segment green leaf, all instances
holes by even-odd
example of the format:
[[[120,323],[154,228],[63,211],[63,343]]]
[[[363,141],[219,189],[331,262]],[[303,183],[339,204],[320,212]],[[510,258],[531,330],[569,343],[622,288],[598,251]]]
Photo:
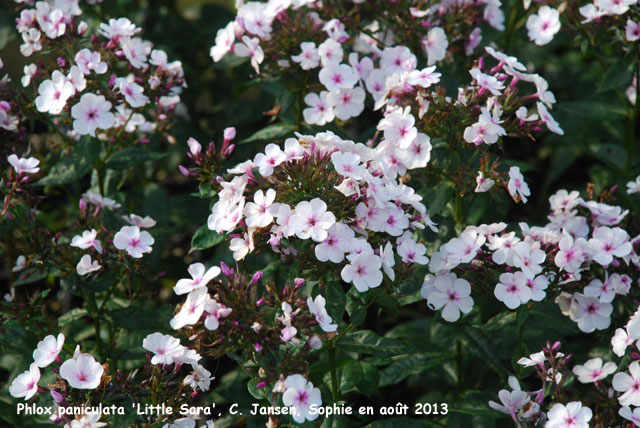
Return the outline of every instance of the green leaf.
[[[136,330],[147,331],[162,331],[167,329],[168,322],[171,318],[173,311],[171,308],[161,308],[147,307],[135,303],[128,307],[111,310],[108,314],[114,325],[132,331]]]
[[[107,159],[106,164],[107,167],[113,169],[126,169],[133,166],[137,166],[148,160],[159,160],[168,156],[170,153],[156,153],[146,148],[140,147],[129,147],[113,154]]]
[[[251,395],[255,398],[260,400],[265,398],[264,395],[263,390],[257,387],[257,383],[258,383],[256,379],[251,379],[248,383],[248,390]]]
[[[357,291],[353,287],[347,294],[346,306],[346,310],[349,315],[350,321],[353,324],[357,326],[362,324],[366,317],[366,313],[365,304],[360,297],[356,295]]]
[[[368,354],[380,357],[385,357],[408,353],[412,351],[412,347],[397,340],[381,337],[373,331],[363,330],[347,333],[338,343],[338,347],[346,351]]]
[[[207,249],[215,246],[225,240],[227,236],[224,234],[218,234],[217,232],[210,230],[206,224],[197,230],[192,239],[191,244],[191,248],[190,252]]]
[[[492,409],[487,405],[487,401],[467,400],[461,402],[451,403],[449,406],[449,411],[477,416],[485,418],[495,419],[502,418],[504,415],[501,413]]]
[[[420,353],[414,353],[392,357],[393,362],[387,367],[380,372],[379,386],[382,387],[399,383],[409,376],[422,373],[452,360],[451,355],[439,352],[424,352]]]
[[[41,185],[58,185],[80,180],[85,175],[91,170],[92,164],[99,156],[101,148],[101,144],[99,140],[93,138],[85,137],[79,141],[72,153],[67,155],[63,155],[55,165],[51,169],[47,175],[35,183]]]
[[[292,124],[281,123],[277,123],[268,126],[256,132],[249,137],[239,142],[242,143],[246,143],[258,141],[268,141],[281,139],[286,136],[290,134],[298,128]]]
[[[470,351],[477,357],[495,371],[495,372],[504,377],[508,376],[508,373],[499,358],[494,352],[495,347],[491,340],[482,330],[469,326],[463,326],[460,330],[468,340],[466,344]]]
[[[611,65],[604,75],[598,86],[597,92],[599,93],[604,92],[624,86],[630,86],[634,71],[633,64],[625,61],[618,61]]]
[[[446,204],[453,196],[453,189],[450,182],[442,182],[432,191],[428,192],[428,196],[424,199],[431,201],[428,207],[428,214],[432,216],[441,212],[446,205]]]
[[[74,308],[62,315],[58,319],[58,327],[62,327],[70,323],[83,317],[88,315],[88,311],[83,308]]]
[[[626,109],[618,105],[595,101],[582,101],[578,102],[563,102],[557,104],[557,108],[566,112],[572,115],[588,118],[603,120],[619,120],[624,118],[628,115]]]
[[[329,282],[325,288],[325,297],[327,304],[327,311],[331,317],[334,323],[339,324],[343,317],[346,304],[346,295],[340,282]]]

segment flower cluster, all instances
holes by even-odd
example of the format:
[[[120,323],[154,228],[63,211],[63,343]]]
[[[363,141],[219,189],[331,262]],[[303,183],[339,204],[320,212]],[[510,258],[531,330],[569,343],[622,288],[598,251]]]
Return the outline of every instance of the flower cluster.
[[[293,417],[296,422],[316,419],[318,415],[309,413],[310,404],[320,405],[320,392],[299,373],[307,370],[305,357],[311,352],[322,347],[321,337],[335,335],[338,325],[334,323],[326,308],[326,301],[322,295],[304,300],[297,295],[306,282],[300,278],[280,289],[274,284],[261,284],[262,272],[258,272],[250,277],[223,264],[207,269],[200,262],[189,266],[188,270],[191,277],[178,280],[173,291],[179,295],[187,294],[186,301],[182,304],[170,323],[174,330],[188,330],[191,341],[210,356],[218,358],[231,350],[241,353],[244,361],[255,361],[260,368],[255,386],[260,389],[273,384],[273,393],[284,393],[282,398],[285,405],[294,408]],[[181,361],[185,348],[173,337],[156,333],[146,338],[144,348],[156,354],[151,360],[152,364],[169,364]],[[265,365],[265,355],[278,356],[270,359],[269,365]],[[194,383],[191,377],[184,383]],[[294,373],[284,379],[286,373]],[[317,333],[318,326],[323,333]],[[216,292],[212,298],[210,291]]]
[[[24,67],[24,75],[21,82],[26,92],[34,92],[35,106],[19,101],[29,97],[19,96],[19,92],[5,87],[0,91],[0,97],[6,92],[10,100],[0,102],[0,126],[10,132],[20,132],[19,124],[24,119],[36,116],[33,107],[39,112],[54,116],[58,129],[75,140],[84,135],[97,136],[114,141],[123,133],[131,134],[140,133],[139,142],[148,142],[146,134],[161,132],[170,125],[169,116],[180,100],[180,94],[185,84],[182,67],[179,61],[169,63],[166,52],[153,48],[151,43],[136,36],[141,30],[126,18],[112,19],[99,25],[98,34],[90,34],[88,24],[80,19],[82,13],[77,2],[62,1],[51,2],[37,1],[34,8],[24,8],[17,19],[17,29],[22,37],[21,52],[26,58],[39,51],[55,59],[45,58]]]
[[[455,272],[477,278],[478,272],[487,274],[473,287],[482,287],[483,281],[492,282],[494,272],[500,273],[492,294],[512,310],[531,301],[539,302],[546,298],[547,292],[553,292],[562,311],[576,322],[583,332],[608,328],[613,307],[611,303],[617,295],[627,295],[630,291],[632,266],[640,267],[637,244],[638,238],[632,239],[620,224],[629,212],[617,206],[580,198],[577,191],[569,192],[562,190],[550,197],[551,211],[548,224],[543,227],[531,227],[525,223],[520,223],[521,238],[513,231],[505,233],[506,223],[467,227],[459,236],[442,245],[432,257],[429,267],[433,275],[427,275],[421,292],[432,309],[443,309],[443,319],[456,321],[460,312],[470,312],[473,302],[470,296],[471,288],[467,280],[458,278]]]
[[[312,252],[319,261],[344,265],[341,274],[344,281],[351,282],[361,293],[382,283],[382,270],[392,281],[395,277],[396,253],[404,266],[427,263],[426,248],[412,237],[413,231],[424,228],[424,222],[436,230],[426,213],[426,208],[412,188],[397,182],[393,171],[389,171],[377,151],[362,144],[343,140],[331,132],[319,134],[288,139],[283,150],[275,144],[267,145],[265,152],[227,171],[233,178],[227,181],[219,180],[221,188],[208,220],[209,229],[221,233],[232,233],[230,247],[236,260],[240,260],[250,253],[267,247],[285,256],[295,257],[305,251]],[[311,249],[305,242],[312,242]]]

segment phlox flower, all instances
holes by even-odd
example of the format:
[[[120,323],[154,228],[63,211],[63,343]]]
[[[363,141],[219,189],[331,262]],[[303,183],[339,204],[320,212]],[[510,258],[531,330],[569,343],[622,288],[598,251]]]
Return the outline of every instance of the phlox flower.
[[[100,240],[96,239],[97,235],[97,232],[94,228],[90,231],[83,231],[81,236],[77,235],[72,238],[70,245],[76,247],[83,249],[94,248],[98,253],[102,253],[103,251]]]
[[[205,305],[209,298],[206,286],[202,288],[197,288],[189,293],[185,302],[178,313],[174,316],[170,322],[171,327],[175,330],[177,330],[187,325],[191,325],[196,324],[202,315],[203,314]]]
[[[174,287],[174,292],[178,295],[186,294],[194,290],[194,289],[206,287],[209,282],[220,274],[221,270],[218,266],[214,266],[207,270],[202,263],[195,263],[188,266],[188,271],[192,278],[191,279],[185,278],[179,280]]]
[[[46,367],[56,360],[64,345],[65,337],[61,332],[57,337],[57,338],[52,335],[46,336],[43,340],[39,341],[36,348],[33,353],[34,362],[38,367],[42,368]]]
[[[254,166],[258,167],[260,174],[264,177],[270,176],[273,172],[274,167],[275,167],[287,160],[286,154],[282,151],[278,145],[272,143],[265,146],[265,153],[258,153],[254,160]]]
[[[327,204],[317,197],[310,201],[302,201],[297,204],[294,211],[289,220],[288,224],[291,233],[302,239],[312,239],[317,242],[322,242],[327,238],[328,234],[327,230],[335,223],[335,215],[327,210]]]
[[[142,107],[148,103],[149,101],[148,97],[144,94],[144,88],[133,81],[133,79],[125,78],[117,78],[115,81],[115,87],[124,97],[127,102],[131,107],[136,108]]]
[[[477,68],[474,68],[469,71],[469,73],[479,88],[484,91],[488,91],[492,94],[496,96],[500,96],[501,92],[504,88],[504,84],[500,81],[494,76],[483,73]]]
[[[559,250],[554,259],[555,264],[559,269],[564,270],[570,273],[574,273],[578,271],[585,260],[585,250],[588,243],[582,238],[578,238],[574,241],[573,237],[566,233],[558,243]]]
[[[539,366],[543,367],[546,360],[546,358],[543,351],[541,351],[536,353],[532,354],[528,357],[523,357],[518,360],[517,363],[525,367]]]
[[[70,69],[67,75],[67,81],[71,83],[73,87],[76,92],[82,92],[86,88],[87,82],[85,77],[79,67],[74,65]]]
[[[508,308],[513,310],[522,304],[526,304],[531,298],[531,290],[527,285],[527,277],[521,272],[514,273],[502,273],[499,278],[500,282],[496,286],[494,290],[494,294],[496,298],[504,303]]]
[[[309,296],[307,300],[307,305],[311,314],[314,315],[316,320],[323,331],[328,332],[335,332],[337,328],[338,324],[332,324],[332,318],[327,312],[325,307],[326,303],[325,299],[322,295],[317,295],[314,300]]]
[[[318,412],[310,413],[310,405],[321,406],[322,402],[320,389],[314,387],[312,383],[307,381],[302,375],[295,374],[287,377],[284,381],[285,390],[282,399],[285,406],[292,407],[292,416],[295,422],[300,424],[306,420],[312,421],[318,418]]]
[[[70,428],[99,428],[107,426],[107,423],[103,422],[98,422],[102,414],[95,412],[83,415],[80,419],[75,419],[70,422]]]
[[[587,296],[594,297],[598,298],[601,302],[605,303],[609,303],[613,301],[616,295],[616,292],[611,282],[608,277],[606,273],[604,281],[597,279],[592,280],[584,289],[583,293]]]
[[[603,226],[595,228],[592,237],[588,242],[588,246],[594,261],[604,266],[609,265],[613,260],[614,256],[620,258],[624,257],[630,254],[633,248],[629,240],[627,232],[619,227],[611,228]]]
[[[627,194],[631,194],[640,192],[640,176],[636,177],[635,181],[629,181],[626,186],[627,186]]]
[[[380,61],[380,68],[384,70],[389,75],[396,73],[409,72],[414,70],[417,65],[417,57],[405,46],[396,46],[394,47],[387,47],[383,50]]]
[[[245,221],[248,227],[257,227],[255,228],[265,227],[272,223],[274,217],[273,215],[278,207],[273,205],[276,195],[276,191],[272,189],[268,189],[266,193],[259,189],[254,195],[254,201],[246,203],[244,209]]]
[[[632,411],[631,407],[625,406],[621,408],[620,408],[618,414],[619,412],[619,415],[628,420],[634,423],[635,426],[640,426],[640,408],[637,407]]]
[[[260,44],[260,40],[257,38],[251,38],[246,35],[242,37],[242,43],[236,43],[234,46],[234,52],[237,56],[242,57],[250,57],[250,61],[253,68],[255,69],[256,73],[259,73],[259,65],[263,62],[264,58],[264,52]]]
[[[36,363],[32,363],[28,371],[26,371],[19,375],[14,379],[9,387],[9,391],[10,395],[17,398],[24,397],[25,400],[28,400],[36,394],[38,389],[38,385],[41,375],[40,370]]]
[[[92,261],[90,254],[84,254],[76,266],[76,270],[79,275],[83,276],[88,274],[92,272],[98,271],[101,267],[101,266],[97,260]]]
[[[378,287],[382,282],[382,272],[380,271],[382,264],[379,257],[369,253],[364,253],[358,255],[351,260],[351,263],[344,266],[341,272],[341,278],[346,282],[352,282],[358,291],[365,292],[369,289]]]
[[[354,239],[355,234],[352,228],[340,222],[335,222],[327,231],[327,236],[324,241],[317,245],[316,245],[314,250],[316,257],[319,261],[325,262],[329,260],[334,263],[339,263],[343,261],[350,241]]]
[[[141,258],[143,254],[152,252],[152,246],[154,242],[154,238],[146,231],[140,231],[139,226],[123,226],[115,235],[113,241],[115,247],[119,250],[126,250],[129,255],[134,258]]]
[[[74,130],[81,135],[90,135],[94,137],[96,129],[110,129],[115,124],[115,116],[111,111],[112,104],[102,95],[96,95],[91,93],[87,93],[82,96],[79,102],[72,107],[71,111],[71,115],[74,119],[73,126]]]
[[[430,142],[430,138],[424,133],[418,133],[416,137],[406,150],[399,151],[399,158],[406,168],[409,169],[424,168],[429,162],[431,155],[432,146]]]
[[[411,85],[427,88],[434,84],[439,83],[440,79],[441,73],[435,72],[436,68],[435,66],[431,66],[420,70],[414,70],[410,71],[408,79],[408,83]]]
[[[66,361],[60,366],[60,376],[69,383],[72,388],[83,389],[94,389],[98,387],[104,370],[102,365],[96,361],[92,355],[85,353],[76,353],[73,358]]]
[[[381,260],[382,268],[384,272],[391,281],[395,281],[395,273],[393,269],[395,262],[393,248],[390,242],[386,243],[385,247],[380,246],[380,256]]]
[[[539,275],[533,278],[527,278],[526,285],[530,288],[531,292],[531,300],[538,302],[542,301],[546,296],[546,290],[549,284],[548,278],[544,275]]]
[[[502,404],[491,401],[488,403],[491,408],[511,416],[514,421],[517,421],[516,413],[526,405],[530,400],[528,394],[524,391],[522,391],[518,382],[514,376],[509,376],[508,383],[512,390],[511,392],[505,389],[499,391],[498,396]]]
[[[43,81],[38,88],[38,95],[35,100],[36,109],[40,112],[47,112],[50,114],[59,114],[65,106],[67,101],[75,92],[73,86],[60,71],[56,70],[52,73],[51,79]]]
[[[408,148],[417,136],[418,132],[415,126],[415,118],[410,112],[410,108],[408,107],[403,110],[398,109],[388,115],[377,124],[377,129],[384,131],[384,139],[397,145],[401,148]]]
[[[474,230],[466,229],[459,237],[451,239],[450,241],[443,246],[452,258],[457,260],[461,263],[468,263],[472,261],[486,241],[486,237]]]
[[[307,70],[315,68],[319,66],[320,62],[320,57],[318,51],[314,42],[302,42],[300,46],[302,52],[298,55],[294,55],[291,57],[293,61],[300,64],[300,66],[303,70]]]
[[[514,247],[513,264],[515,267],[520,268],[527,278],[534,278],[534,276],[542,272],[542,264],[546,258],[546,253],[542,250],[537,242],[532,244],[529,242],[524,241],[517,243]]]
[[[484,173],[482,171],[478,171],[478,176],[476,177],[476,181],[477,185],[474,191],[477,193],[481,193],[489,191],[495,184],[495,180],[488,178],[484,177]]]
[[[342,153],[337,151],[331,154],[331,160],[336,172],[345,177],[353,178],[359,180],[364,178],[365,169],[361,164],[361,158],[356,154],[349,152]]]
[[[431,66],[444,58],[449,44],[445,33],[443,29],[439,27],[435,27],[428,31],[427,37],[421,40],[423,48],[426,51],[428,60],[427,65]]]
[[[588,422],[592,419],[592,411],[587,407],[583,407],[580,401],[575,401],[567,404],[557,403],[551,408],[547,414],[548,419],[543,428],[589,428]]]
[[[508,190],[513,199],[517,202],[517,201],[522,200],[523,204],[527,202],[527,197],[531,195],[529,187],[525,181],[523,176],[520,171],[519,167],[515,166],[512,166],[509,171],[509,175],[510,179],[508,183]]]
[[[236,261],[244,259],[248,253],[252,252],[255,248],[253,237],[254,231],[255,233],[255,228],[249,228],[247,232],[242,235],[242,237],[236,237],[231,239],[230,243],[229,248],[233,253],[233,257]]]
[[[215,44],[211,47],[210,51],[210,55],[214,62],[218,62],[232,49],[235,38],[235,28],[237,24],[233,21],[228,23],[225,27],[218,30],[216,34],[215,40]]]
[[[578,323],[578,327],[585,333],[589,333],[595,330],[600,330],[608,328],[611,321],[610,316],[613,310],[611,303],[603,303],[598,298],[586,296],[579,293],[575,293],[574,296],[575,309],[574,316]]]
[[[453,322],[457,321],[460,317],[461,313],[469,313],[473,307],[473,300],[470,296],[471,292],[471,287],[468,281],[457,277],[453,274],[435,276],[433,283],[433,287],[426,297],[428,306],[433,310],[437,310],[442,309],[442,316],[446,321]]]
[[[613,388],[617,391],[623,393],[618,399],[619,403],[623,406],[640,406],[640,366],[638,361],[634,361],[628,366],[629,374],[622,372],[617,373],[614,377],[612,383]]]
[[[136,226],[140,228],[150,228],[155,226],[157,222],[152,217],[148,216],[142,217],[135,214],[131,214],[128,216],[122,216],[123,220],[129,224]]]
[[[127,37],[122,39],[120,42],[122,52],[133,68],[146,68],[148,56],[151,51],[151,44],[137,37],[131,38]]]
[[[318,76],[321,83],[326,87],[329,92],[340,92],[341,89],[350,89],[354,87],[358,80],[358,77],[350,66],[345,64],[341,64],[333,61],[326,63],[320,71]]]
[[[603,364],[603,360],[600,358],[594,358],[589,360],[583,365],[577,365],[573,368],[573,372],[581,383],[592,383],[600,380],[615,372],[617,367],[615,363],[609,362]]]
[[[320,58],[322,65],[324,66],[331,62],[339,64],[343,59],[343,55],[344,55],[342,47],[340,43],[330,38],[321,43],[318,47],[318,54]]]
[[[564,131],[561,128],[558,123],[549,112],[546,106],[542,102],[537,102],[536,104],[539,115],[541,119],[545,124],[550,131],[559,135],[564,135]]]
[[[174,361],[174,357],[181,355],[184,351],[184,347],[180,344],[180,340],[169,335],[164,335],[158,332],[156,333],[150,334],[143,339],[143,348],[155,355],[151,359],[151,364],[172,364]]]
[[[198,364],[192,364],[193,371],[188,375],[184,378],[183,383],[191,387],[194,391],[198,390],[204,391],[208,391],[210,388],[210,383],[214,378],[209,371],[202,366]]]
[[[414,240],[410,238],[407,238],[398,243],[397,248],[397,252],[398,256],[402,258],[403,263],[413,263],[422,265],[426,265],[428,263],[429,259],[425,256],[426,252],[426,247],[422,244],[418,243]]]
[[[333,109],[337,118],[341,120],[345,120],[360,115],[364,109],[364,102],[366,95],[365,91],[359,86],[352,88],[342,88],[336,92],[330,92],[327,96],[327,102]]]
[[[40,51],[42,48],[41,38],[42,34],[37,28],[31,28],[21,34],[24,43],[20,47],[20,51],[23,56],[27,57],[31,56],[35,52]]]
[[[96,74],[105,74],[108,68],[107,63],[101,60],[101,56],[99,52],[94,51],[84,48],[79,51],[76,55],[74,59],[76,64],[84,75],[89,75],[91,71],[95,71]]]
[[[214,299],[211,298],[206,301],[204,308],[205,315],[205,319],[204,324],[206,329],[214,331],[219,327],[219,322],[220,318],[226,318],[231,314],[232,310],[219,303]]]
[[[127,18],[122,17],[117,19],[112,18],[106,23],[101,23],[98,32],[103,36],[111,40],[116,41],[122,38],[129,38],[140,32],[141,30]]]
[[[528,31],[528,35],[529,39],[539,46],[547,44],[550,42],[561,27],[558,10],[545,5],[540,8],[537,14],[533,14],[529,16],[526,22],[526,27]]]
[[[318,94],[314,93],[310,93],[305,96],[304,101],[308,108],[303,109],[303,116],[306,123],[310,124],[323,125],[334,120],[335,116],[335,112],[333,108],[329,103],[328,98],[329,93],[326,91],[322,91]]]
[[[14,169],[17,174],[32,174],[37,173],[40,169],[38,166],[40,162],[37,158],[32,157],[26,158],[18,158],[18,155],[12,154],[7,157],[7,160]]]

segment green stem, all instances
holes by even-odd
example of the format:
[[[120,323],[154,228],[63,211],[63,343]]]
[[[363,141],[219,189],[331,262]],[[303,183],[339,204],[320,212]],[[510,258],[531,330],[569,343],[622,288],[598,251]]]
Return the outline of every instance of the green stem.
[[[333,341],[329,341],[328,346],[328,350],[329,358],[331,373],[331,387],[332,399],[334,403],[338,402],[339,396],[337,377],[336,363],[335,356],[335,344]]]

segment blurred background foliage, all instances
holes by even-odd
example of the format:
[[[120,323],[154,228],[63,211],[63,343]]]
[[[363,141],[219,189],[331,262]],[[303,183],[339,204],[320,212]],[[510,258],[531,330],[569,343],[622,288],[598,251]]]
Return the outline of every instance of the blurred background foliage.
[[[148,260],[155,275],[144,279],[144,292],[133,307],[113,309],[104,314],[113,324],[126,330],[114,344],[110,362],[124,369],[134,368],[145,359],[141,341],[146,334],[157,331],[170,333],[168,321],[177,302],[171,290],[177,279],[187,276],[186,267],[194,262],[235,264],[225,244],[210,249],[210,242],[192,242],[192,236],[206,221],[210,208],[206,199],[199,198],[196,186],[176,172],[178,164],[186,162],[186,138],[221,141],[223,128],[234,125],[238,131],[237,141],[252,140],[237,147],[227,167],[253,157],[269,141],[249,137],[275,120],[267,114],[277,103],[285,107],[295,98],[284,89],[285,82],[257,80],[246,61],[228,58],[215,65],[208,54],[217,30],[234,18],[233,0],[106,0],[95,8],[83,4],[83,10],[98,22],[125,15],[143,29],[142,36],[167,52],[170,59],[182,61],[188,86],[182,97],[184,108],[172,133],[175,140],[158,146],[168,154],[161,162],[143,162],[139,171],[128,164],[120,173],[143,179],[144,186],[118,188],[119,174],[110,178],[114,192],[137,192],[130,200],[129,212],[151,215],[159,221],[153,232],[157,242]],[[561,340],[579,363],[589,356],[610,356],[608,331],[582,335],[573,322],[562,315],[551,300],[533,308],[498,314],[503,308],[491,302],[492,296],[474,296],[478,310],[455,325],[440,321],[419,297],[420,281],[406,285],[401,311],[378,299],[367,312],[358,314],[357,300],[346,301],[348,316],[363,318],[363,327],[382,337],[376,346],[365,349],[354,347],[361,355],[343,351],[339,356],[342,395],[350,404],[378,406],[420,402],[449,403],[449,415],[374,423],[370,426],[436,426],[493,428],[512,425],[509,419],[489,409],[486,405],[506,383],[508,374],[524,374],[515,361],[521,356],[538,351],[546,341]],[[538,142],[504,141],[504,163],[519,165],[532,189],[532,199],[525,205],[516,205],[508,199],[482,194],[472,199],[465,222],[473,224],[507,221],[512,227],[521,220],[544,225],[548,211],[548,197],[560,188],[585,192],[585,183],[593,183],[596,194],[616,184],[618,201],[638,213],[640,198],[626,195],[625,184],[640,172],[640,147],[633,109],[624,92],[633,78],[635,52],[624,53],[608,33],[597,34],[599,53],[589,47],[587,34],[559,34],[551,44],[540,48],[527,41],[522,4],[517,0],[507,0],[503,6],[507,17],[507,32],[486,32],[484,42],[492,41],[547,79],[559,103],[553,113],[567,135],[546,134]],[[68,289],[74,287],[50,276],[24,285],[35,290],[44,285],[51,290],[45,304],[35,307],[46,321],[57,320],[57,326],[43,327],[47,334],[61,328],[75,341],[91,347],[93,331],[81,308],[74,308]],[[5,383],[28,366],[34,346],[43,336],[14,323],[0,327],[0,382]],[[223,410],[234,401],[247,410],[254,399],[247,387],[247,377],[231,359],[208,364],[216,379],[204,403],[214,402]],[[451,217],[455,188],[422,189],[418,172],[410,183],[424,196],[431,215],[441,226],[440,235],[424,232],[431,253],[440,243],[452,237],[456,229]],[[13,1],[0,0],[0,51],[6,71],[15,82],[19,81],[26,60],[19,53]],[[77,202],[67,195],[80,193],[92,185],[91,173],[66,186],[75,187],[75,193],[52,188],[41,209],[53,228],[76,210]],[[267,268],[267,276],[281,282],[295,272],[294,267],[277,264],[273,253],[248,257],[243,267],[250,271]],[[23,427],[47,426],[46,418],[15,418],[15,403],[4,386],[0,394],[0,423]],[[360,142],[370,138],[377,117],[364,116],[335,131]],[[468,82],[467,69],[444,63],[440,70],[451,96],[460,82]],[[311,366],[311,381],[323,387],[323,397],[329,400],[326,356]],[[264,426],[264,417],[225,417],[215,422],[218,428],[230,426]],[[324,420],[322,427],[362,426],[371,421],[338,418]],[[384,350],[399,343],[410,344],[400,356]],[[612,325],[622,325],[621,307],[613,317]],[[5,255],[5,267],[14,263]],[[279,114],[286,119],[286,107]]]

